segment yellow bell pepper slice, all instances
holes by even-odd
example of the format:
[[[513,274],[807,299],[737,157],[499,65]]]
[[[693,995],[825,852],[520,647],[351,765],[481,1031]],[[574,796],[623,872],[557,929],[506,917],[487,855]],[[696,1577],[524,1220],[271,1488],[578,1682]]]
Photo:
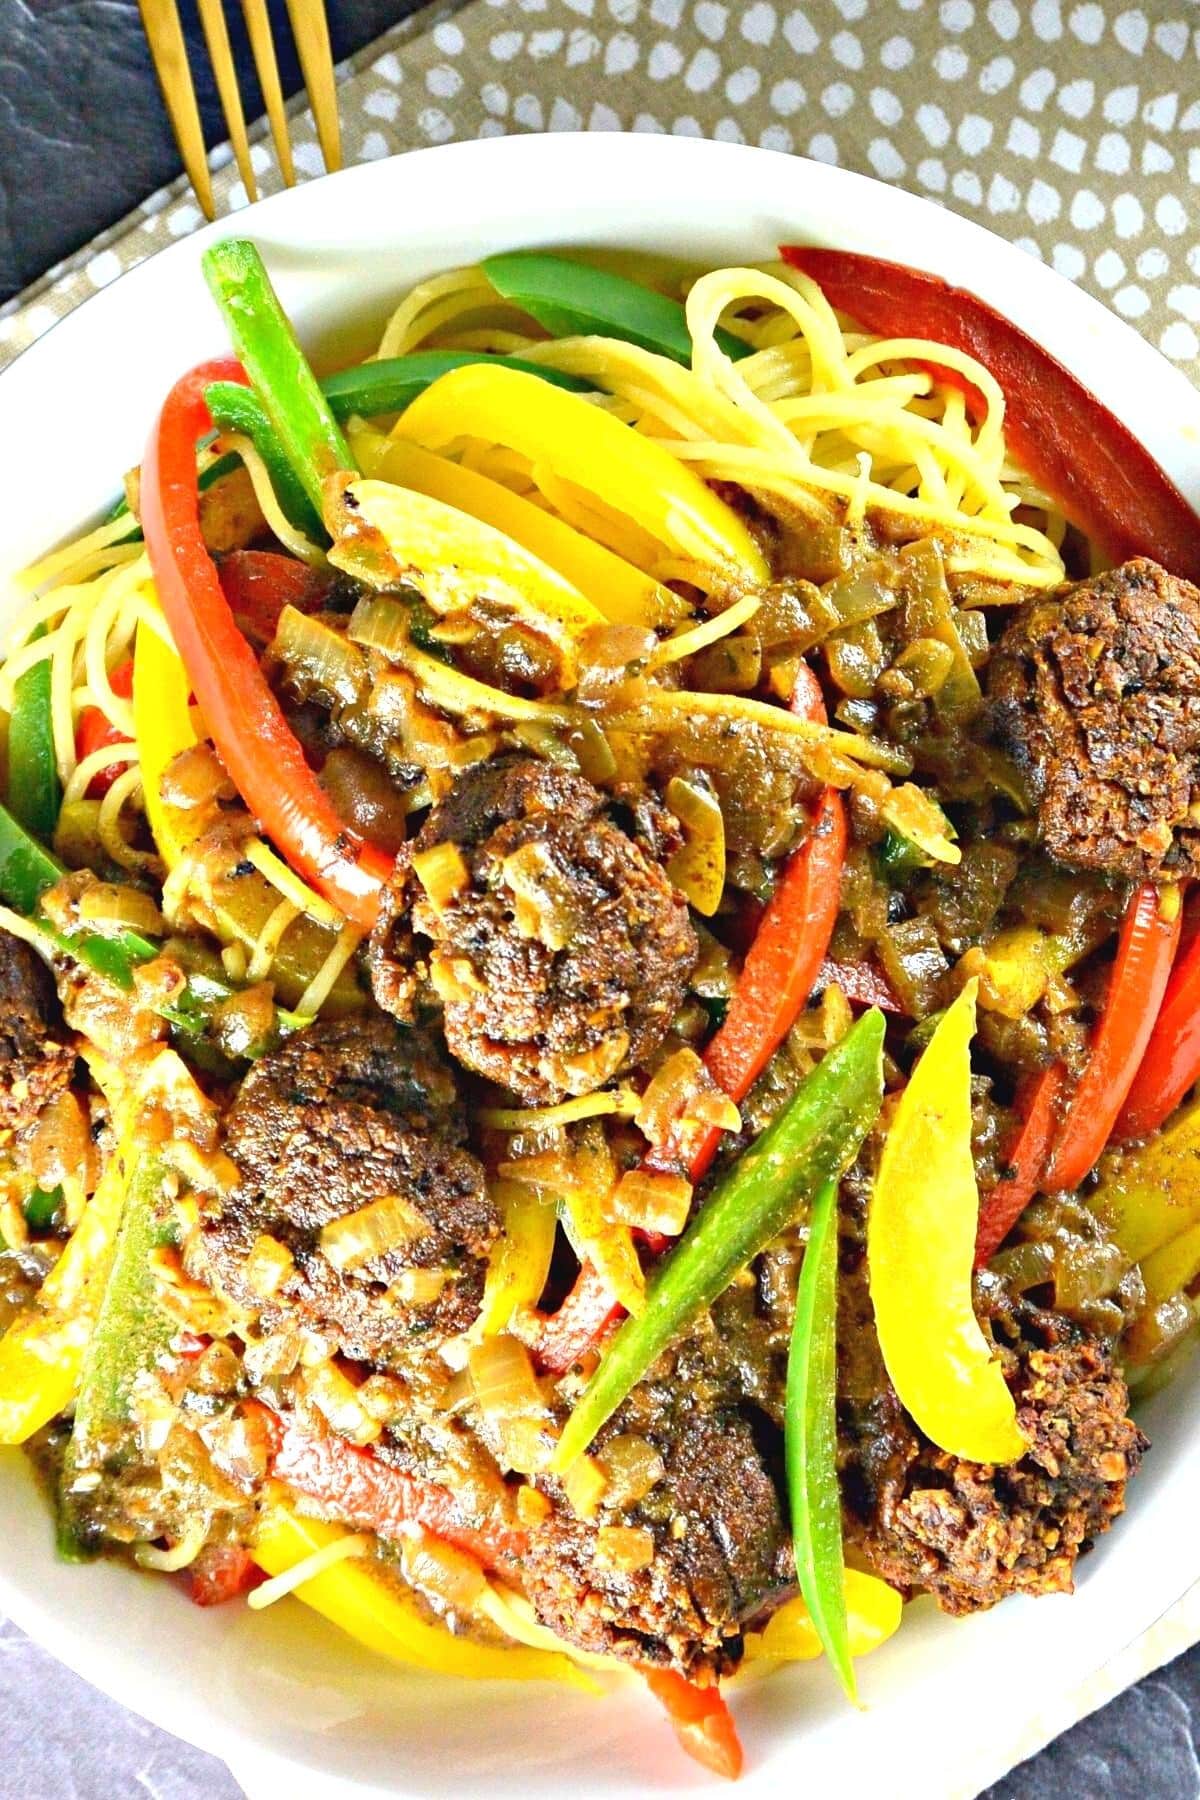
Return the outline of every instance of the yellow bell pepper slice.
[[[972,980],[945,1013],[899,1100],[885,1143],[868,1212],[867,1249],[870,1291],[884,1364],[901,1401],[930,1440],[950,1454],[978,1463],[1008,1463],[1023,1456],[1026,1446],[1003,1373],[976,1319],[972,1302],[972,1270],[978,1214],[978,1194],[971,1147],[970,1046],[975,1027],[978,980]]]
[[[543,463],[555,474],[631,520],[673,555],[726,572],[732,581],[758,586],[770,579],[762,553],[744,523],[694,472],[667,451],[584,398],[517,370],[469,364],[444,374],[408,407],[392,433],[436,451],[466,437],[516,450],[535,467]]]
[[[654,629],[673,624],[689,611],[682,598],[605,546],[584,535],[558,517],[497,481],[401,438],[388,437],[369,426],[351,423],[347,433],[357,461],[364,473],[435,498],[499,530],[569,582],[609,620]]]
[[[190,814],[163,801],[162,778],[175,758],[199,742],[189,717],[190,682],[179,654],[159,631],[143,624],[138,628],[134,653],[133,713],[147,817],[154,841],[169,872],[179,866],[199,836],[197,823]],[[342,921],[327,902],[310,890],[261,840],[250,840],[245,852],[258,873],[237,877],[237,900],[228,904],[220,893],[213,894],[213,911],[222,940],[252,949],[282,896],[287,898],[311,916],[293,923],[272,959],[272,976],[284,1004],[295,1004],[329,956]],[[353,979],[342,974],[331,993],[331,1011],[347,1011],[362,1001]]]
[[[1200,1273],[1200,1222],[1190,1226],[1175,1238],[1161,1245],[1146,1257],[1141,1266],[1146,1292],[1146,1305],[1153,1307],[1191,1286]]]
[[[328,558],[336,566],[378,587],[393,588],[403,583],[414,587],[434,610],[443,615],[466,610],[477,597],[499,605],[556,646],[563,663],[563,686],[573,685],[576,671],[575,645],[587,629],[604,622],[605,615],[557,571],[496,527],[428,494],[387,481],[361,478],[329,481],[328,525],[335,541]]]
[[[369,1649],[396,1662],[468,1679],[557,1681],[592,1692],[595,1686],[563,1654],[524,1647],[504,1648],[453,1635],[424,1616],[415,1599],[409,1599],[399,1587],[386,1585],[364,1563],[347,1560],[332,1565],[294,1588],[293,1595]],[[283,1574],[348,1533],[335,1524],[303,1516],[279,1500],[265,1508],[257,1527],[252,1553],[256,1562],[272,1576]]]
[[[192,1079],[173,1051],[161,1050],[147,1064],[132,1087],[120,1093],[115,1118],[119,1139],[78,1225],[33,1301],[14,1319],[0,1340],[0,1445],[20,1444],[73,1404],[84,1358],[102,1301],[128,1191],[138,1157],[138,1135],[146,1097],[152,1090]],[[102,1062],[97,1071],[109,1096],[116,1092],[113,1066]]]
[[[502,1214],[502,1232],[491,1253],[485,1279],[481,1311],[473,1335],[491,1337],[505,1330],[518,1306],[534,1306],[542,1294],[549,1272],[556,1232],[556,1210],[552,1201],[532,1185],[523,1182],[498,1180],[491,1184],[491,1193]]]
[[[1106,1230],[1131,1260],[1140,1262],[1200,1220],[1200,1102],[1194,1102],[1179,1111],[1156,1137],[1137,1150],[1109,1152],[1100,1165],[1100,1180],[1087,1202]]]
[[[901,1622],[903,1603],[901,1596],[891,1585],[866,1572],[848,1568],[844,1572],[844,1590],[851,1655],[857,1658],[870,1653],[894,1634]],[[774,1612],[761,1632],[748,1633],[745,1640],[746,1660],[795,1661],[817,1660],[824,1654],[820,1639],[804,1599],[798,1595]]]

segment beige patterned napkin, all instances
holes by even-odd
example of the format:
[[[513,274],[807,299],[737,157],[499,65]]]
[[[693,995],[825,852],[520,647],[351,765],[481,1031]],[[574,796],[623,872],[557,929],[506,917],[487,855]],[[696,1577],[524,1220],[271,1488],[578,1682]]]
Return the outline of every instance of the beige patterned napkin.
[[[1057,0],[726,0],[470,0],[455,12],[431,7],[381,39],[342,72],[341,110],[348,161],[451,140],[529,131],[627,130],[713,136],[841,163],[925,195],[989,226],[1097,294],[1200,380],[1200,9],[1195,0],[1156,0],[1144,7]],[[202,220],[183,182],[161,193],[0,312],[0,366],[95,289]],[[223,209],[246,203],[227,151],[215,156],[217,200]],[[311,119],[296,116],[297,166],[305,176],[322,172]],[[275,186],[273,157],[260,132],[253,154],[264,190]]]
[[[1195,0],[1154,0],[1143,8],[1086,0],[754,0],[470,0],[456,9],[431,7],[388,34],[341,71],[341,115],[347,161],[374,160],[411,147],[518,132],[630,130],[716,137],[841,164],[902,186],[983,223],[1095,293],[1200,382],[1200,7]],[[180,180],[0,310],[0,367],[95,290],[203,221],[189,188]],[[1200,1585],[1082,1687],[992,1745],[976,1780],[992,1780],[1121,1689],[1200,1638]],[[297,108],[292,119],[297,168],[305,178],[323,171],[311,118]],[[212,157],[221,211],[246,204],[227,147]],[[263,191],[279,185],[261,127],[252,154]]]

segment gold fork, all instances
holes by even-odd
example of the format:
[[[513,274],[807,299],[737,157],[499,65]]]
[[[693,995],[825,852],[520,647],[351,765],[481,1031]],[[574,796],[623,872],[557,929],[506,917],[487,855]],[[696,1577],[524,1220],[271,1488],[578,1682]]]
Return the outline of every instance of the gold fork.
[[[139,0],[140,10],[162,92],[187,174],[206,217],[214,217],[214,202],[200,115],[176,0]],[[331,46],[324,0],[287,0],[288,11],[326,168],[331,171],[341,166],[341,146]],[[224,8],[225,0],[198,0],[199,14],[236,163],[249,200],[257,199],[245,118]],[[240,0],[282,178],[291,187],[296,179],[278,66],[266,0]]]

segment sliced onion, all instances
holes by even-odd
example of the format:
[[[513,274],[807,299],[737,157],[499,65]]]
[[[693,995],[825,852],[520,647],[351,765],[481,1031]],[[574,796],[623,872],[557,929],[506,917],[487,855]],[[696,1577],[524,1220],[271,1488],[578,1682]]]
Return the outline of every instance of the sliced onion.
[[[407,1247],[432,1234],[432,1227],[416,1206],[402,1194],[389,1194],[321,1227],[320,1248],[339,1273],[393,1250]]]

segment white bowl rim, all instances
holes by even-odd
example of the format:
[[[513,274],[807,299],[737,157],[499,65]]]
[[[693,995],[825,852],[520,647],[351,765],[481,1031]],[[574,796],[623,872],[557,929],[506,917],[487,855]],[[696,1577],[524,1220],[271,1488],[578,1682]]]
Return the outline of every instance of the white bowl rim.
[[[972,222],[859,174],[749,147],[689,139],[616,134],[532,135],[435,147],[356,168],[272,197],[170,246],[71,313],[0,374],[0,403],[9,422],[31,419],[45,394],[80,376],[89,355],[126,310],[172,293],[206,244],[222,236],[252,234],[264,242],[269,259],[336,209],[367,209],[426,184],[487,195],[496,183],[517,184],[545,177],[551,159],[560,205],[536,212],[538,242],[593,242],[589,224],[604,213],[608,242],[621,241],[611,226],[614,190],[644,224],[645,191],[663,208],[667,197],[744,181],[750,237],[759,212],[788,212],[780,176],[807,190],[795,213],[816,210],[829,224],[815,235],[831,243],[912,261],[990,299],[1000,292],[1011,317],[1084,378],[1149,447],[1193,502],[1200,500],[1200,394],[1135,331],[1054,272]],[[242,1766],[260,1768],[323,1792],[415,1792],[327,1773],[311,1742],[295,1753],[257,1740],[252,1728],[158,1678],[111,1637],[75,1638],[61,1597],[48,1599],[35,1564],[18,1565],[0,1548],[0,1604],[21,1627],[100,1688],[164,1726]],[[1155,1566],[1135,1595],[1125,1580],[1111,1631],[1097,1634],[1093,1651],[1072,1652],[1071,1681],[1090,1675],[1149,1627],[1200,1575],[1200,1557],[1187,1562],[1182,1541],[1178,1571]],[[1024,1734],[997,1728],[990,1743],[945,1761],[946,1794],[982,1786],[1033,1744],[1027,1723]],[[9,518],[0,532],[0,576],[30,559],[23,522]],[[0,493],[16,480],[22,432],[12,428],[0,448]],[[1053,1725],[1063,1683],[1043,1664],[1045,1706]],[[214,323],[208,341],[189,344],[176,372],[202,357],[220,336]],[[1179,1479],[1200,1473],[1200,1453],[1179,1454]],[[765,1769],[744,1783],[745,1793],[770,1792]],[[910,254],[879,248],[880,239],[910,237]],[[691,201],[697,235],[704,236],[703,198]],[[961,1634],[965,1655],[980,1636],[974,1620]],[[821,1725],[813,1733],[816,1753],[829,1732]],[[673,1771],[655,1785],[679,1786]],[[601,1785],[596,1795],[632,1790]],[[572,187],[580,200],[573,208],[565,200]],[[580,1783],[581,1800],[594,1788]]]

